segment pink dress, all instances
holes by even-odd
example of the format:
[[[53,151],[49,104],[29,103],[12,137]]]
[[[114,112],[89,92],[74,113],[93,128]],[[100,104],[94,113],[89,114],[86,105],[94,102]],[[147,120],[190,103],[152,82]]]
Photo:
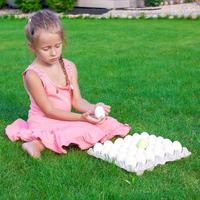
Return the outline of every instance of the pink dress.
[[[94,125],[90,123],[81,121],[68,121],[52,119],[45,116],[45,115],[36,103],[26,88],[29,95],[30,101],[30,107],[27,122],[20,118],[15,121],[11,124],[7,126],[5,130],[6,134],[11,141],[21,140],[24,141],[31,141],[36,139],[40,139],[44,146],[49,149],[57,153],[66,153],[66,149],[62,148],[71,144],[77,144],[79,148],[83,150],[92,147],[95,143],[99,142],[103,142],[117,135],[124,137],[131,129],[128,124],[123,124],[119,122],[115,119],[109,116],[102,124]],[[40,69],[33,65],[29,65],[27,69],[22,73],[24,83],[25,74],[28,70],[32,70],[37,73],[40,78],[42,82],[47,95],[49,99],[53,104],[57,108],[65,110],[67,112],[71,112],[72,89],[69,87],[62,87],[57,85]],[[72,67],[73,63],[65,58],[64,60],[64,64],[69,77],[71,77],[72,73]]]

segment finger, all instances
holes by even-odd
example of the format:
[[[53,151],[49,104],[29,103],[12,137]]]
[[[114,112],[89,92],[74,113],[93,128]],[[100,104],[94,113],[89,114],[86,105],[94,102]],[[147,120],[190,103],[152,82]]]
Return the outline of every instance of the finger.
[[[104,105],[108,108],[111,108],[111,106],[109,105]]]
[[[100,119],[97,118],[90,115],[89,114],[88,118],[91,122],[96,123],[98,123]]]
[[[106,111],[110,111],[112,109],[109,107],[105,107],[104,110]]]
[[[105,113],[108,113],[106,114],[110,113],[110,110],[105,110]]]
[[[103,120],[101,119],[102,120],[97,119],[99,120],[94,120],[96,121],[93,123],[98,124],[102,123]]]
[[[83,113],[83,116],[88,116],[89,114],[90,113],[87,112]]]
[[[92,114],[94,112],[92,110],[88,110],[87,113]]]
[[[110,111],[112,109],[108,108],[103,109],[106,111]]]
[[[102,118],[98,123],[99,124],[101,124],[105,121],[106,117]]]
[[[105,104],[101,102],[100,102],[95,105],[97,106],[104,106]]]
[[[110,114],[106,112],[105,115],[108,116]]]
[[[102,103],[99,105],[104,107],[104,109],[107,108],[111,108],[111,106],[109,105],[107,105],[103,103]]]

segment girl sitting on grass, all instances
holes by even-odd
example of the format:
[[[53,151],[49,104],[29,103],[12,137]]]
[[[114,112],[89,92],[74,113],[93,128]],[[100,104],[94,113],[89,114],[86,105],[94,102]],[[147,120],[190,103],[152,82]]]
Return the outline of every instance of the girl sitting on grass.
[[[33,157],[39,158],[43,149],[47,148],[57,153],[67,153],[65,147],[71,144],[76,144],[83,150],[91,147],[99,141],[103,142],[114,137],[115,135],[126,136],[130,130],[129,124],[122,124],[112,117],[108,116],[110,111],[111,107],[102,103],[92,104],[85,100],[81,95],[78,83],[78,78],[77,69],[74,63],[69,60],[62,57],[62,46],[65,40],[63,28],[57,14],[49,10],[42,10],[35,13],[28,21],[25,27],[25,32],[30,50],[34,53],[35,57],[33,61],[25,70],[22,74],[24,85],[30,99],[30,107],[27,122],[19,118],[11,124],[6,127],[6,134],[10,140],[15,141],[19,139],[23,141],[22,148]],[[97,106],[102,106],[105,111],[105,117],[97,118],[93,114]],[[73,106],[77,112],[71,112]]]

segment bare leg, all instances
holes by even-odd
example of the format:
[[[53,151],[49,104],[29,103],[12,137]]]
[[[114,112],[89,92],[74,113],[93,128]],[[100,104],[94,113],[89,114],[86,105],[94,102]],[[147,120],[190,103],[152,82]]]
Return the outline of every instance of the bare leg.
[[[44,146],[41,142],[40,140],[34,140],[32,141],[23,143],[22,145],[22,149],[24,150],[30,155],[35,158],[39,158],[41,154],[41,151],[44,150],[45,147]]]

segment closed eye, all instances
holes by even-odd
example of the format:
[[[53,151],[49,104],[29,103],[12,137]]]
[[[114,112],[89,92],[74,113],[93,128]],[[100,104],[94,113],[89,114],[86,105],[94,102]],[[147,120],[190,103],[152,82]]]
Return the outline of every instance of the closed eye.
[[[60,44],[58,44],[54,47],[58,48],[62,45]]]
[[[52,47],[50,46],[44,46],[40,48],[45,51],[50,50],[48,49]]]
[[[41,48],[45,51],[46,51],[50,48],[47,47],[45,48]]]

